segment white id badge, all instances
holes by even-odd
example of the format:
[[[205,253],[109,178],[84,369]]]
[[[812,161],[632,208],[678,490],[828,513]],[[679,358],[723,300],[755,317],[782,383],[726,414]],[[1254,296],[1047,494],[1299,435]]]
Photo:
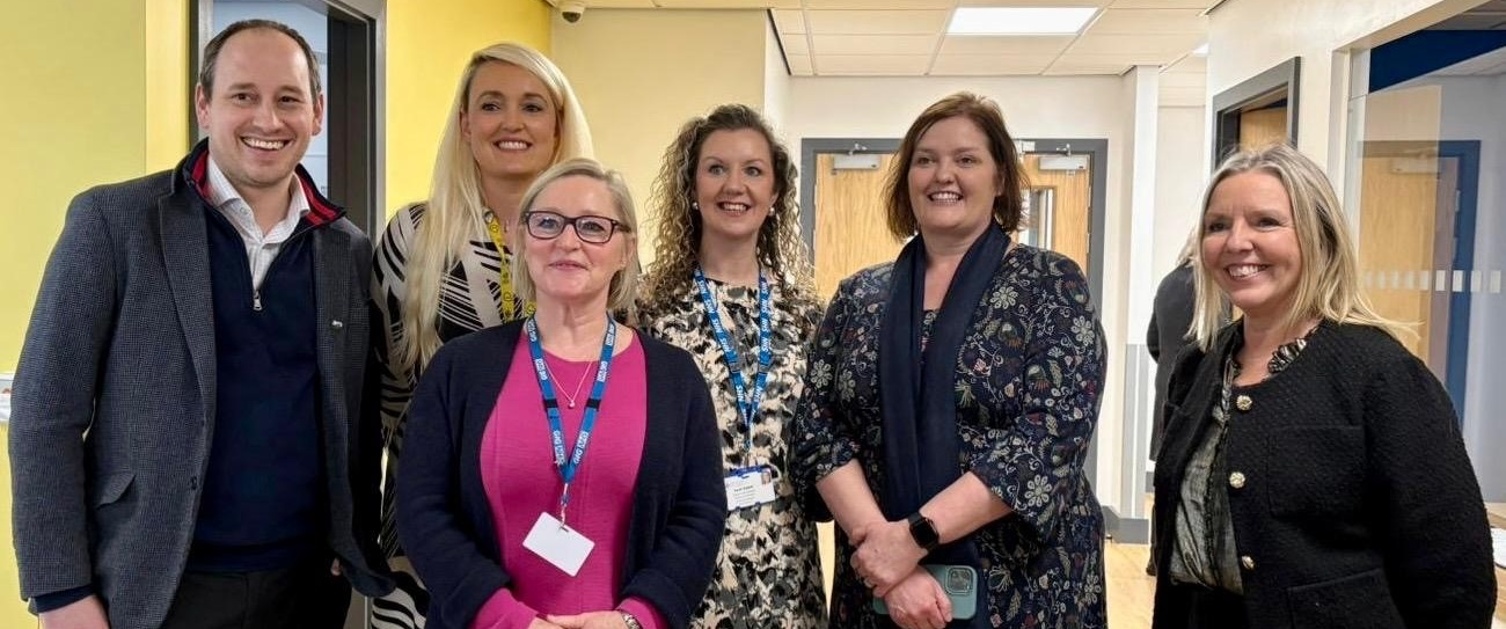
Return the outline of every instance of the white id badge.
[[[773,502],[777,499],[771,469],[767,465],[736,469],[724,479],[727,495],[728,510],[736,510]]]
[[[547,512],[542,513],[523,542],[524,547],[572,577],[576,576],[579,570],[594,547],[594,542],[564,524]]]

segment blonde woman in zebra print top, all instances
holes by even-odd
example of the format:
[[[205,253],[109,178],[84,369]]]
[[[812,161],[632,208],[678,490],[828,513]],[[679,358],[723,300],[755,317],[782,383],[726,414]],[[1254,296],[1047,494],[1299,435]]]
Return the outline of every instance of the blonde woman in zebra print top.
[[[404,207],[393,217],[376,246],[372,294],[381,316],[372,323],[383,333],[381,341],[373,344],[382,379],[380,407],[387,453],[380,539],[400,587],[390,595],[374,602],[370,626],[379,629],[414,629],[422,626],[429,599],[396,539],[394,484],[401,456],[406,407],[424,366],[444,342],[466,333],[521,318],[527,309],[512,288],[506,226],[516,224],[518,205],[526,189],[542,171],[568,158],[592,156],[592,142],[582,109],[561,70],[539,52],[515,43],[500,43],[473,53],[461,78],[439,148],[429,200]]]

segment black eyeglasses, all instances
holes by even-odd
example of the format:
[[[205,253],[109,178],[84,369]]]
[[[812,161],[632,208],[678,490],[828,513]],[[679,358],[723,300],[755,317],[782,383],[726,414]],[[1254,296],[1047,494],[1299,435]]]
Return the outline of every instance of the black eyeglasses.
[[[536,239],[547,240],[559,237],[567,226],[573,225],[577,236],[581,241],[594,244],[606,244],[617,231],[629,231],[621,222],[606,217],[591,215],[568,217],[552,211],[529,211],[522,215],[529,234]]]

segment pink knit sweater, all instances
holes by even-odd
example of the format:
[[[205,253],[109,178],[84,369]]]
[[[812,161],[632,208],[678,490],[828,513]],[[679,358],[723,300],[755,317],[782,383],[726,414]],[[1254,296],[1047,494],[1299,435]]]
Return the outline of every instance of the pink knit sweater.
[[[634,492],[644,442],[647,401],[644,355],[637,341],[615,357],[589,446],[572,487],[566,523],[596,544],[574,578],[523,547],[523,540],[544,511],[557,517],[562,481],[553,461],[549,427],[528,346],[520,342],[485,432],[481,450],[482,479],[488,496],[503,557],[503,567],[513,581],[490,598],[471,625],[472,629],[526,629],[535,618],[617,609],[633,614],[645,628],[663,628],[662,617],[644,600],[618,598]],[[596,362],[569,362],[546,353],[545,360],[554,377],[568,454],[573,450],[593,380]],[[569,397],[576,397],[576,408],[569,408]]]

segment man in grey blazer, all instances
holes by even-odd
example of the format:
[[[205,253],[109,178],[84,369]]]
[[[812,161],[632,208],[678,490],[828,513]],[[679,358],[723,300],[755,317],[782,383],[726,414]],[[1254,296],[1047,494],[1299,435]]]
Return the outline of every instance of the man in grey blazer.
[[[195,97],[197,120],[208,136],[176,168],[127,182],[97,187],[75,197],[50,260],[31,319],[15,381],[9,447],[13,471],[14,538],[23,595],[47,628],[334,628],[342,626],[352,587],[371,596],[391,589],[375,545],[380,437],[361,401],[367,381],[369,240],[324,197],[298,163],[322,124],[323,100],[313,53],[296,31],[276,22],[250,21],[234,24],[207,45]]]

